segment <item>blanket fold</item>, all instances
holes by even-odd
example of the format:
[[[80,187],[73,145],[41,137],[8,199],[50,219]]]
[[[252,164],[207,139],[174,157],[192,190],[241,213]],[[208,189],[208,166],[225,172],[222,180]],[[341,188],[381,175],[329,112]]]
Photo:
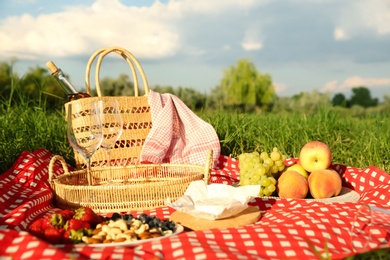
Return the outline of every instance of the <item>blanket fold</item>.
[[[217,165],[216,164],[220,155],[220,145],[218,136],[213,126],[200,118],[193,112],[177,97],[171,94],[160,94],[154,91],[150,91],[148,100],[151,108],[152,122],[153,126],[145,141],[140,157],[141,162],[147,162],[156,164],[161,163],[169,163],[192,164],[204,165],[206,160],[207,153],[209,149],[213,149],[213,165]]]

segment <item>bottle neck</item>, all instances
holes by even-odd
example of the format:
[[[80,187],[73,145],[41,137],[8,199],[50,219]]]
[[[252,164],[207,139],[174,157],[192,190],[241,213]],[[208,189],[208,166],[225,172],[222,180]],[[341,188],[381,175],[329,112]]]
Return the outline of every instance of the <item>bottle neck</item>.
[[[55,74],[54,72],[53,75],[57,80],[63,89],[65,93],[69,95],[70,94],[74,94],[78,93],[78,92],[67,79],[61,69],[58,69]]]

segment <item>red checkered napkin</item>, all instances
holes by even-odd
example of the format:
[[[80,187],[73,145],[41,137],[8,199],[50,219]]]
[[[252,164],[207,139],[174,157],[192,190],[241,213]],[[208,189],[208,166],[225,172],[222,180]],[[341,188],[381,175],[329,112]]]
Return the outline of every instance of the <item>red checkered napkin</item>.
[[[140,158],[141,162],[162,163],[176,163],[204,165],[209,148],[213,150],[213,159],[214,165],[217,164],[220,153],[220,145],[218,136],[215,130],[211,125],[200,118],[194,113],[176,96],[169,94],[160,94],[156,92],[150,91],[148,100],[151,108],[152,120],[153,126],[144,143]]]

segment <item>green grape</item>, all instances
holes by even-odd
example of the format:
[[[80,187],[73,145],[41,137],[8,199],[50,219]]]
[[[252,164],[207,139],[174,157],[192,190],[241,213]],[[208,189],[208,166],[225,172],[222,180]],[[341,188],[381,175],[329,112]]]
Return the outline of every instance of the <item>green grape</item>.
[[[260,158],[264,160],[264,159],[269,158],[269,156],[267,152],[263,152],[260,154]]]
[[[260,161],[258,163],[257,161],[254,165],[253,163],[253,169],[257,171],[261,166],[262,168],[262,165]]]
[[[279,151],[274,151],[270,154],[270,158],[274,161],[276,161],[280,159],[281,157],[281,155]]]
[[[271,185],[267,186],[267,188],[271,193],[272,194],[276,189],[275,185],[273,184],[269,184]]]
[[[266,175],[261,175],[260,181],[262,181],[268,178]]]
[[[271,182],[268,178],[263,179],[261,181],[261,185],[265,187],[269,185]]]
[[[250,185],[250,180],[246,178],[240,178],[240,185],[243,186]]]
[[[279,167],[283,165],[283,161],[281,160],[276,160],[275,162],[274,160],[274,165],[277,165],[275,166]]]
[[[270,172],[271,174],[275,174],[278,173],[279,169],[278,171],[278,166],[274,165],[273,164],[270,168]]]
[[[251,182],[253,179],[254,183],[255,181],[257,185],[260,180],[260,175],[258,174],[252,174],[251,178]]]
[[[263,168],[264,168],[266,173],[268,173],[270,168],[271,167],[267,164],[263,163]]]
[[[274,177],[268,177],[269,181],[270,180],[273,185],[276,185],[277,181]]]
[[[238,164],[240,171],[240,181],[241,185],[260,185],[259,197],[267,196],[271,196],[276,190],[277,180],[281,172],[285,169],[284,160],[286,159],[286,155],[283,155],[277,147],[273,147],[271,152],[264,151],[259,154],[258,152],[245,153],[241,154],[237,157],[239,161]]]
[[[270,166],[272,166],[274,163],[272,159],[270,158],[266,158],[264,161],[264,163]]]
[[[263,192],[264,196],[269,196],[273,193],[271,192],[267,189],[263,189]]]
[[[260,165],[259,167],[258,165],[257,172],[260,176],[261,175],[265,175],[266,174],[266,170],[264,166],[263,165]]]

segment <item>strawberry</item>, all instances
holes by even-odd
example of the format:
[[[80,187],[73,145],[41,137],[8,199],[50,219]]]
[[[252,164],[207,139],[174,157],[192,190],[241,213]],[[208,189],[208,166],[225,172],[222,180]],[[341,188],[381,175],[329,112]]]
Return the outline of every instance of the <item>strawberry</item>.
[[[66,244],[74,244],[81,243],[82,241],[82,237],[86,235],[90,236],[91,234],[92,236],[92,230],[90,229],[81,229],[79,230],[69,229],[67,230],[66,230],[63,236],[63,242]]]
[[[65,222],[72,218],[73,218],[73,217],[75,214],[75,212],[71,210],[67,209],[65,209],[59,212],[59,213],[62,217],[64,221]]]
[[[44,235],[44,230],[42,229],[42,225],[43,219],[41,218],[36,220],[29,226],[28,231],[29,233],[39,238],[43,239]]]
[[[63,228],[59,228],[51,227],[49,228],[44,230],[44,240],[52,244],[58,244],[62,243],[63,239],[63,235],[65,231]]]
[[[65,231],[63,238],[63,242],[66,244],[76,244],[82,242],[82,238],[84,234],[82,230],[77,230],[69,229]]]
[[[63,226],[65,223],[61,215],[59,214],[52,214],[45,217],[42,222],[42,229],[45,230],[52,227],[57,228],[63,227]]]
[[[73,230],[78,231],[76,230],[90,229],[91,227],[91,225],[89,223],[79,219],[76,219],[72,218],[67,221],[64,227],[65,230]]]
[[[80,207],[82,208],[78,208],[75,212],[75,214],[73,218],[76,219],[82,220],[91,224],[92,225],[96,225],[102,222],[102,218],[94,212],[91,208],[85,207]]]

